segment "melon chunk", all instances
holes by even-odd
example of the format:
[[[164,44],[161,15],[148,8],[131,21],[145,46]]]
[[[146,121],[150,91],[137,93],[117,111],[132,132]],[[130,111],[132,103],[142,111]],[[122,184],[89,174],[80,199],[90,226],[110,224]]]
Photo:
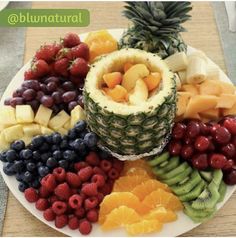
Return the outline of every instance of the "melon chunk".
[[[34,119],[34,113],[30,105],[17,105],[16,108],[16,119],[18,123],[32,123]]]
[[[143,79],[147,86],[149,91],[151,91],[158,87],[161,81],[161,74],[158,72],[154,72],[156,73],[153,73],[149,75]]]
[[[228,94],[221,94],[218,100],[217,106],[215,107],[220,108],[225,108],[229,109],[233,107],[233,106],[236,102],[236,95]]]
[[[199,93],[198,87],[196,85],[188,84],[184,84],[183,86],[182,84],[181,91],[188,92],[190,92],[194,97],[194,95],[198,95]]]
[[[103,79],[108,87],[108,88],[112,88],[111,89],[115,87],[115,86],[120,84],[122,80],[122,74],[119,72],[111,72],[113,73],[108,73],[103,75]]]
[[[126,62],[124,65],[124,72],[128,71],[134,64],[133,64],[130,62]]]
[[[23,131],[26,136],[31,137],[41,134],[41,129],[39,124],[35,124],[34,123],[30,124],[27,124],[23,126]]]
[[[5,125],[13,125],[17,123],[15,113],[15,108],[14,108],[10,106],[1,106],[0,109],[0,124]]]
[[[107,89],[105,90],[103,89],[109,97],[111,97],[112,100],[116,102],[122,102],[126,101],[128,94],[127,90],[123,87],[119,85],[116,85],[115,88],[111,89]]]
[[[217,81],[219,80],[215,81],[221,88],[222,93],[225,94],[234,94],[235,92],[235,86],[233,84],[221,81]]]
[[[232,115],[236,115],[236,103],[231,107],[233,108],[228,109],[224,109],[222,110],[223,116]]]
[[[9,127],[3,130],[2,133],[4,133],[5,139],[6,141],[10,143],[16,140],[20,139],[24,136],[23,129],[22,125],[15,125],[10,127]]]
[[[145,102],[147,100],[148,96],[148,89],[145,83],[142,79],[138,79],[135,86],[133,93],[129,95],[129,100],[130,104],[134,105],[138,105]]]
[[[200,84],[199,88],[200,94],[207,95],[213,95],[218,96],[222,93],[222,89],[221,87],[216,81],[212,80],[205,80],[204,82]]]
[[[70,116],[63,110],[61,110],[58,114],[53,117],[49,122],[49,124],[48,124],[51,129],[56,130],[64,126],[64,124],[70,120]]]
[[[178,117],[184,114],[188,103],[192,95],[190,92],[177,92],[177,109],[176,116],[178,116]]]
[[[213,108],[208,110],[207,110],[200,113],[200,116],[205,117],[205,118],[214,120],[219,118],[220,112],[221,111],[217,108]]]
[[[193,97],[192,97],[189,102],[186,109],[185,116],[187,118],[192,118],[192,116],[200,112],[202,112],[216,107],[218,101],[218,97],[210,95],[197,95]]]
[[[38,110],[34,119],[35,122],[46,127],[48,124],[51,117],[53,111],[52,110],[48,108],[43,106],[44,105],[40,105],[40,106]]]

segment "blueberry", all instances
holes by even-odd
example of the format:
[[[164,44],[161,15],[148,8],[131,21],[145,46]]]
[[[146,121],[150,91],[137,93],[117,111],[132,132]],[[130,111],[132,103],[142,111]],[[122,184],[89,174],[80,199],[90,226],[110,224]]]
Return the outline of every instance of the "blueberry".
[[[42,166],[43,166],[43,164],[40,160],[36,165],[38,168]]]
[[[54,133],[52,136],[53,145],[54,144],[60,144],[60,143],[62,140],[62,138],[60,134],[58,133]]]
[[[69,164],[68,161],[64,160],[60,160],[58,163],[59,167],[61,167],[65,169],[68,169]]]
[[[45,139],[47,143],[52,144],[53,144],[52,137],[52,135],[45,135],[44,138]]]
[[[41,158],[41,154],[37,151],[33,151],[33,160],[35,161],[39,161]]]
[[[3,162],[7,162],[6,155],[7,151],[2,151],[0,154],[0,160]]]
[[[92,148],[96,146],[98,141],[98,138],[96,134],[92,132],[90,132],[86,134],[84,138],[84,141],[86,145],[90,148]]]
[[[63,149],[64,149],[68,148],[69,144],[68,146],[68,141],[66,140],[62,140],[60,144],[60,148]]]
[[[38,189],[41,185],[38,179],[33,180],[30,184],[30,186],[36,189]]]
[[[31,151],[35,151],[37,148],[34,147],[32,143],[30,143],[27,147],[27,149],[30,149]]]
[[[76,129],[71,129],[70,131],[69,129],[68,135],[69,139],[73,139],[72,140],[77,138],[77,134],[75,130]]]
[[[63,135],[62,138],[62,140],[68,140],[70,138],[66,135]]]
[[[77,122],[74,128],[75,128],[76,132],[80,133],[81,132],[86,129],[87,124],[86,123],[84,120],[80,120],[82,121]]]
[[[45,166],[41,166],[39,167],[38,168],[38,172],[41,177],[42,177],[46,176],[49,172],[49,168]]]
[[[20,152],[20,157],[23,159],[28,160],[32,158],[33,157],[33,153],[32,150],[28,149],[25,149]]]
[[[49,159],[48,158],[52,156],[52,153],[50,152],[45,152],[47,153],[43,153],[41,156],[41,160],[43,163],[47,163],[45,162]]]
[[[33,138],[31,143],[35,149],[40,147],[44,142],[44,137],[39,135],[37,136],[36,136]]]
[[[10,149],[10,151],[9,149],[6,153],[6,160],[9,162],[13,162],[18,159],[18,155],[15,150]]]
[[[12,149],[19,152],[20,151],[24,149],[25,149],[25,144],[23,140],[18,140],[14,142],[13,142],[10,147]]]
[[[53,158],[54,158],[59,161],[61,158],[62,160],[62,152],[60,150],[56,150],[53,152],[53,156],[52,154]]]
[[[23,161],[21,160],[17,161],[15,161],[13,167],[14,165],[14,170],[18,173],[23,171],[25,169],[25,165]]]
[[[26,183],[22,182],[20,182],[18,186],[19,191],[23,192],[29,187]]]
[[[35,171],[36,167],[37,167],[35,163],[30,162],[28,163],[27,163],[26,167],[28,171],[32,172]]]
[[[11,176],[15,174],[16,173],[14,169],[14,164],[12,163],[8,163],[10,162],[6,163],[3,165],[3,170],[6,175]]]
[[[79,138],[80,139],[76,139],[73,144],[73,149],[75,149],[77,151],[81,152],[85,150],[86,150],[86,148],[85,144],[83,140]]]
[[[26,171],[23,176],[23,180],[28,183],[32,181],[34,177],[32,173],[28,171]]]
[[[55,168],[57,165],[58,164],[56,159],[52,157],[48,158],[48,159],[46,163],[46,166],[50,168]]]
[[[23,174],[21,173],[17,173],[15,176],[16,180],[20,182],[23,181]]]
[[[60,150],[60,146],[58,145],[52,145],[51,147],[51,151],[55,151]]]
[[[89,131],[84,131],[80,133],[79,134],[79,138],[85,139],[84,138],[88,132]]]
[[[39,151],[41,152],[45,152],[50,150],[50,145],[45,142],[40,146]]]
[[[63,158],[66,160],[71,161],[75,160],[77,156],[75,152],[71,150],[67,150],[63,152]]]

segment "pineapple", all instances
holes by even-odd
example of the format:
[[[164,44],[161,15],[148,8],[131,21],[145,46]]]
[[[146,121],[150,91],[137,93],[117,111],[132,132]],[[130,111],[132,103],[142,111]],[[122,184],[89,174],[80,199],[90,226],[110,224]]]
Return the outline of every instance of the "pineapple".
[[[161,58],[165,58],[177,52],[186,51],[186,45],[181,37],[180,32],[186,30],[180,25],[191,17],[187,14],[192,8],[190,2],[162,2],[154,1],[152,2],[128,2],[123,13],[127,18],[131,20],[133,24],[123,35],[119,43],[120,48],[135,48],[158,54]]]
[[[121,159],[136,159],[146,155],[158,153],[163,147],[167,141],[170,133],[175,115],[176,107],[176,87],[173,73],[170,72],[165,62],[159,56],[136,49],[122,49],[122,50],[114,52],[102,58],[93,65],[85,80],[84,94],[85,110],[87,122],[91,130],[95,132],[100,138],[101,145],[113,153],[113,155]],[[99,86],[103,81],[102,76],[107,73],[111,72],[115,69],[121,69],[127,61],[136,64],[145,64],[152,72],[162,72],[162,81],[159,89],[153,95],[149,97],[147,101],[133,105],[126,103],[122,103],[116,102],[105,95]]]

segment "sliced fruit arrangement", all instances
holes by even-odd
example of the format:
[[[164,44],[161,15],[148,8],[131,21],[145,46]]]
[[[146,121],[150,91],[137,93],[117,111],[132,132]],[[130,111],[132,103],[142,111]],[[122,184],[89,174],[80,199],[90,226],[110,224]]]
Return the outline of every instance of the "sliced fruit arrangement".
[[[176,89],[173,77],[163,61],[156,55],[139,50],[131,49],[125,49],[111,53],[104,57],[93,65],[86,78],[84,90],[84,99],[87,122],[92,131],[96,133],[99,137],[102,145],[114,153],[115,156],[121,158],[125,155],[130,159],[129,155],[138,155],[151,152],[153,153],[161,149],[165,145],[167,137],[171,128],[175,114],[175,109]],[[162,78],[162,84],[159,91],[158,89],[147,101],[135,105],[131,105],[118,103],[113,100],[108,98],[100,89],[103,82],[103,76],[110,72],[117,72],[117,69],[122,69],[127,62],[134,64],[127,72],[133,68],[132,73],[133,77],[127,78],[127,87],[133,87],[138,79],[138,75],[148,76],[147,65],[151,72],[161,72]],[[132,98],[140,102],[141,90]],[[136,67],[139,65],[142,65],[138,71]]]
[[[10,149],[0,153],[0,158],[4,165],[3,170],[6,175],[13,176],[19,181],[19,190],[24,193],[26,200],[31,203],[35,203],[35,207],[43,213],[44,218],[48,221],[54,221],[57,228],[62,228],[66,226],[73,230],[78,229],[82,235],[91,233],[93,223],[98,221],[99,205],[102,201],[104,197],[112,191],[114,181],[118,179],[123,168],[123,162],[111,157],[105,153],[96,149],[97,138],[95,134],[87,131],[85,121],[79,121],[69,133],[63,136],[58,133],[50,135],[39,135],[33,138],[31,142],[27,147],[22,140],[13,142]]]
[[[53,110],[54,113],[58,113],[62,109],[69,113],[76,105],[82,105],[82,90],[85,78],[89,69],[88,59],[89,61],[89,49],[86,43],[81,42],[79,36],[73,33],[68,33],[62,40],[60,43],[47,44],[43,45],[37,50],[31,63],[31,68],[25,72],[24,79],[25,80],[19,88],[14,91],[12,97],[5,100],[5,105],[10,105],[14,107],[17,105],[27,104],[32,106],[33,110],[36,111],[41,104]]]
[[[23,140],[26,145],[30,143],[33,137],[37,135],[48,135],[54,132],[58,132],[64,135],[67,134],[68,130],[74,127],[75,124],[80,120],[85,120],[85,115],[83,109],[79,105],[74,108],[69,115],[63,109],[56,115],[52,116],[53,111],[50,109],[42,105],[41,104],[36,113],[34,113],[30,105],[18,105],[14,108],[10,106],[0,106],[0,150],[5,150],[9,148],[11,143],[17,140]]]
[[[166,152],[148,161],[149,165],[153,168],[153,172],[161,182],[167,184],[180,200],[184,206],[184,211],[193,221],[198,222],[202,222],[212,217],[216,210],[216,204],[221,201],[223,201],[226,191],[226,186],[222,179],[223,178],[223,174],[221,170],[214,170],[206,172],[200,172],[196,169],[192,169],[190,165],[186,162],[181,161],[181,160],[178,156],[172,157],[168,154],[170,153]],[[157,192],[153,192],[153,200],[160,197]],[[152,193],[143,200],[147,200],[147,204],[150,202],[147,199]]]
[[[154,179],[146,173],[140,174],[140,170],[146,171],[144,169],[148,164],[143,160],[139,160],[132,162],[126,162],[121,177],[115,181],[112,193],[106,196],[100,205],[99,220],[102,229],[105,231],[111,230],[120,227],[124,227],[129,235],[138,235],[161,231],[163,223],[171,222],[176,220],[177,216],[175,212],[182,209],[182,205],[177,197],[173,195],[167,185]],[[134,171],[130,174],[131,168]]]

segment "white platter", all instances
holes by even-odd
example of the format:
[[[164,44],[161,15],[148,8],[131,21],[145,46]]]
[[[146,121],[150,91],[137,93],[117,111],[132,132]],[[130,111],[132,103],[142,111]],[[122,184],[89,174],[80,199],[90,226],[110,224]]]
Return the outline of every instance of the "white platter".
[[[66,235],[74,237],[82,236],[78,230],[71,230],[67,227],[62,229],[58,229],[54,226],[54,222],[50,222],[46,221],[43,217],[43,213],[37,210],[34,205],[26,201],[23,194],[18,189],[18,183],[14,176],[11,177],[4,174],[2,168],[3,170],[3,164],[4,163],[0,162],[0,170],[3,177],[8,187],[13,194],[20,203],[30,212],[36,217],[43,222],[54,229],[60,231]],[[177,221],[170,223],[168,223],[163,226],[163,230],[159,233],[154,233],[148,236],[153,237],[161,236],[159,237],[167,236],[169,237],[178,236],[192,229],[200,224],[193,223],[191,219],[186,216],[183,212],[179,212]],[[21,69],[12,80],[5,91],[1,99],[0,104],[2,104],[6,98],[11,96],[12,92],[23,82],[24,71],[28,69],[30,65],[30,61],[25,65]],[[95,224],[92,231],[89,236],[98,237],[126,237],[127,235],[124,229],[113,230],[110,232],[103,232],[100,228],[98,224]],[[218,210],[224,205],[231,196],[236,189],[236,186],[228,186],[226,195],[224,201],[217,205]],[[119,40],[124,30],[122,29],[112,29],[108,31],[118,40]],[[221,70],[221,81],[231,82],[229,78]],[[197,51],[193,47],[188,47],[188,54]],[[87,34],[80,34],[81,39],[84,40]],[[210,64],[215,64],[209,59]]]
[[[0,11],[4,9],[6,6],[7,8],[7,6],[9,3],[9,1],[0,1]]]

